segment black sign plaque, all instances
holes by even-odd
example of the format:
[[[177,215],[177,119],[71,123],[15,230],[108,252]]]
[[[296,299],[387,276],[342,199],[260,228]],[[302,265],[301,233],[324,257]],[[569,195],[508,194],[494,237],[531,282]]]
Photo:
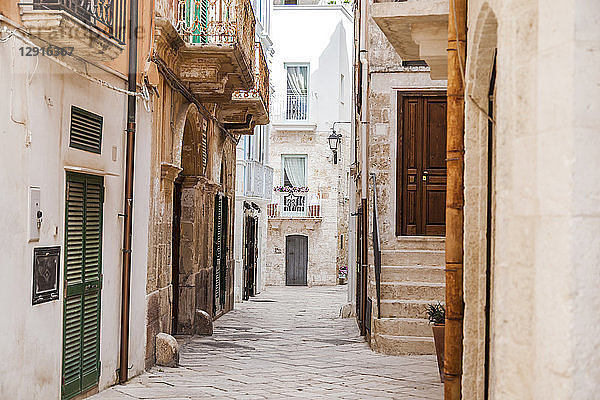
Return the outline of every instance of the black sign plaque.
[[[55,247],[34,248],[33,265],[33,286],[32,303],[33,305],[55,300],[59,299],[59,287],[60,247]]]

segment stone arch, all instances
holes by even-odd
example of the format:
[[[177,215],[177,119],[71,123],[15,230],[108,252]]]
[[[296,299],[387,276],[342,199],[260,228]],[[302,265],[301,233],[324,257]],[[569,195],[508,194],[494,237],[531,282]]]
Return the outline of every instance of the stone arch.
[[[203,175],[206,165],[205,154],[206,150],[206,141],[205,139],[207,122],[194,103],[184,103],[179,108],[173,122],[173,138],[172,143],[173,165],[174,165],[186,170],[185,174],[198,176]],[[186,156],[193,156],[194,165],[189,164],[191,160],[185,160]]]
[[[490,122],[486,114],[490,115],[489,104],[489,92],[498,44],[498,24],[495,12],[489,2],[484,2],[476,15],[473,32],[468,38],[469,44],[466,69],[465,108],[465,156],[464,259],[464,298],[465,302],[464,347],[469,349],[463,356],[463,394],[465,398],[483,399],[486,388],[486,337],[487,321],[485,307],[487,296],[486,274],[487,270],[487,246],[486,235],[487,231],[488,183],[488,139]]]

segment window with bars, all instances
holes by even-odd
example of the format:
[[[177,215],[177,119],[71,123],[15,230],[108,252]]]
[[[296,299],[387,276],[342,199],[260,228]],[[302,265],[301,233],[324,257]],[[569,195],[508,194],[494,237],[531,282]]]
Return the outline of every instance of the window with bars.
[[[308,119],[309,67],[307,64],[301,64],[297,65],[286,65],[287,77],[286,114],[286,120],[306,120]]]

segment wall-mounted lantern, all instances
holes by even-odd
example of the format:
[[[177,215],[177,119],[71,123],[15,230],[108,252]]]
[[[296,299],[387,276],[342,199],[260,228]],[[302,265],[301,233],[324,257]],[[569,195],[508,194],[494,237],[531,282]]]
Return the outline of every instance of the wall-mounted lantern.
[[[337,153],[339,145],[342,135],[338,133],[336,133],[334,129],[332,132],[329,136],[328,139],[329,146],[332,152],[333,152],[334,160],[334,164],[337,164]]]

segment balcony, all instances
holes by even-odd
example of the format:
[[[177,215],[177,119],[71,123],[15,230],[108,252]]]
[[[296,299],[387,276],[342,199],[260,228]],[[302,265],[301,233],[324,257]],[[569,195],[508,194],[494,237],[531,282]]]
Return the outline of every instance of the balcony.
[[[253,161],[248,161],[245,167],[245,171],[243,195],[247,197],[254,197],[269,200],[272,198],[273,182],[273,169],[259,162],[251,160]]]
[[[124,51],[126,15],[124,0],[33,0],[33,2],[20,4],[22,23],[34,37],[42,40],[34,39],[40,46],[47,47],[49,43],[54,46],[65,48],[72,48],[73,54],[91,61],[109,61],[118,57]]]
[[[432,79],[447,79],[447,40],[449,4],[448,0],[403,0],[390,2],[376,1],[372,6],[372,17],[383,32],[403,61],[410,61],[425,60],[430,67],[430,74]]]
[[[267,214],[269,218],[281,219],[296,218],[304,219],[308,218],[313,219],[321,219],[321,201],[315,196],[310,196],[305,193],[277,193],[274,197],[275,201],[267,205]]]
[[[276,130],[284,132],[316,132],[316,124],[310,120],[309,95],[289,92],[279,96],[273,100],[272,115],[272,125]]]
[[[269,123],[269,71],[263,49],[260,43],[255,43],[255,59],[254,66],[255,70],[254,81],[254,86],[250,91],[240,90],[232,93],[232,102],[223,104],[222,106],[220,119],[227,123],[242,123],[249,121],[249,128],[234,129],[232,133],[245,134],[252,134],[255,125],[265,125]],[[251,115],[251,119],[247,118]]]
[[[187,85],[191,92],[199,96],[202,101],[218,103],[231,103],[233,93],[240,90],[250,91],[254,88],[255,60],[255,19],[250,0],[177,0],[178,4],[175,29],[179,37],[175,46],[178,50],[177,73],[179,79]],[[163,30],[165,22],[161,22]]]

